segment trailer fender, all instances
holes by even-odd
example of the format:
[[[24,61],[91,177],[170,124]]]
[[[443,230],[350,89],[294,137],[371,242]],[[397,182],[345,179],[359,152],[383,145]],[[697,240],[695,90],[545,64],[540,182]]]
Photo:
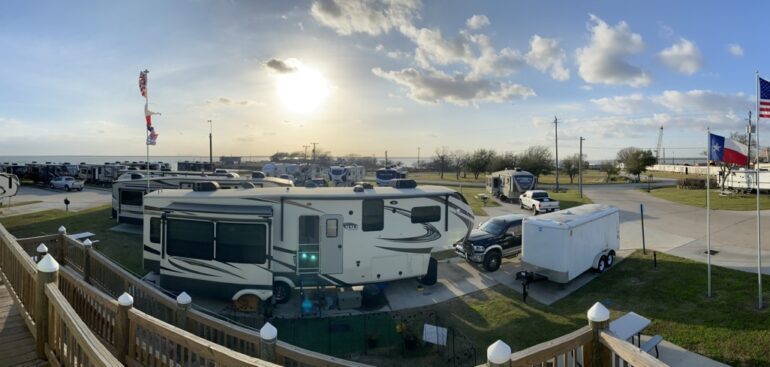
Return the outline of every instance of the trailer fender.
[[[273,294],[272,290],[245,289],[242,289],[235,294],[232,298],[233,301],[236,301],[245,295],[253,295],[259,298],[260,300],[265,301],[269,299]]]
[[[275,276],[273,280],[274,284],[276,282],[283,282],[290,286],[292,289],[296,288],[296,284],[290,279],[286,277],[282,276]]]
[[[610,251],[606,250],[602,250],[601,252],[596,255],[593,261],[592,266],[593,269],[598,269],[599,262],[603,256],[604,256]]]

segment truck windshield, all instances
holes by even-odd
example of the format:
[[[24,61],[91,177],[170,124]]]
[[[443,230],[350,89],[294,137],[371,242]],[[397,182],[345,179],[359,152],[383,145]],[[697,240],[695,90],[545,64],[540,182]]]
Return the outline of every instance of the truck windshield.
[[[480,229],[485,232],[496,235],[502,232],[506,225],[505,221],[499,220],[489,220],[481,224]]]

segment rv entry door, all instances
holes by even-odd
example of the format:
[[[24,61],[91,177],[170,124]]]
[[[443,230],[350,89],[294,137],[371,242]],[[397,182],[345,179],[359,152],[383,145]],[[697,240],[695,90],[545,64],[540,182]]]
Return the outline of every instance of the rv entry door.
[[[320,247],[320,274],[338,274],[343,272],[343,232],[342,227],[343,219],[341,215],[322,215]]]

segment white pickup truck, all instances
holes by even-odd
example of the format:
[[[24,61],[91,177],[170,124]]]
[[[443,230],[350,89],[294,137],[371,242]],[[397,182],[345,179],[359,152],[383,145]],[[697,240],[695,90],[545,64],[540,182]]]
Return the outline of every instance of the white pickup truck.
[[[519,196],[520,206],[523,209],[527,209],[532,210],[534,216],[538,214],[538,213],[551,212],[561,209],[559,201],[550,198],[547,192],[543,190],[530,190]]]

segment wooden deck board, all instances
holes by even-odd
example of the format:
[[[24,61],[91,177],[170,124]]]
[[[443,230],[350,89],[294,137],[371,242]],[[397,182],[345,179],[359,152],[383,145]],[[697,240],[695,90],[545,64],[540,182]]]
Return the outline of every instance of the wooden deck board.
[[[35,342],[31,334],[25,325],[21,317],[18,307],[13,302],[12,298],[7,289],[5,284],[0,284],[0,342],[0,355],[2,366],[42,366],[47,365],[46,361],[38,358],[34,350],[35,346]]]

